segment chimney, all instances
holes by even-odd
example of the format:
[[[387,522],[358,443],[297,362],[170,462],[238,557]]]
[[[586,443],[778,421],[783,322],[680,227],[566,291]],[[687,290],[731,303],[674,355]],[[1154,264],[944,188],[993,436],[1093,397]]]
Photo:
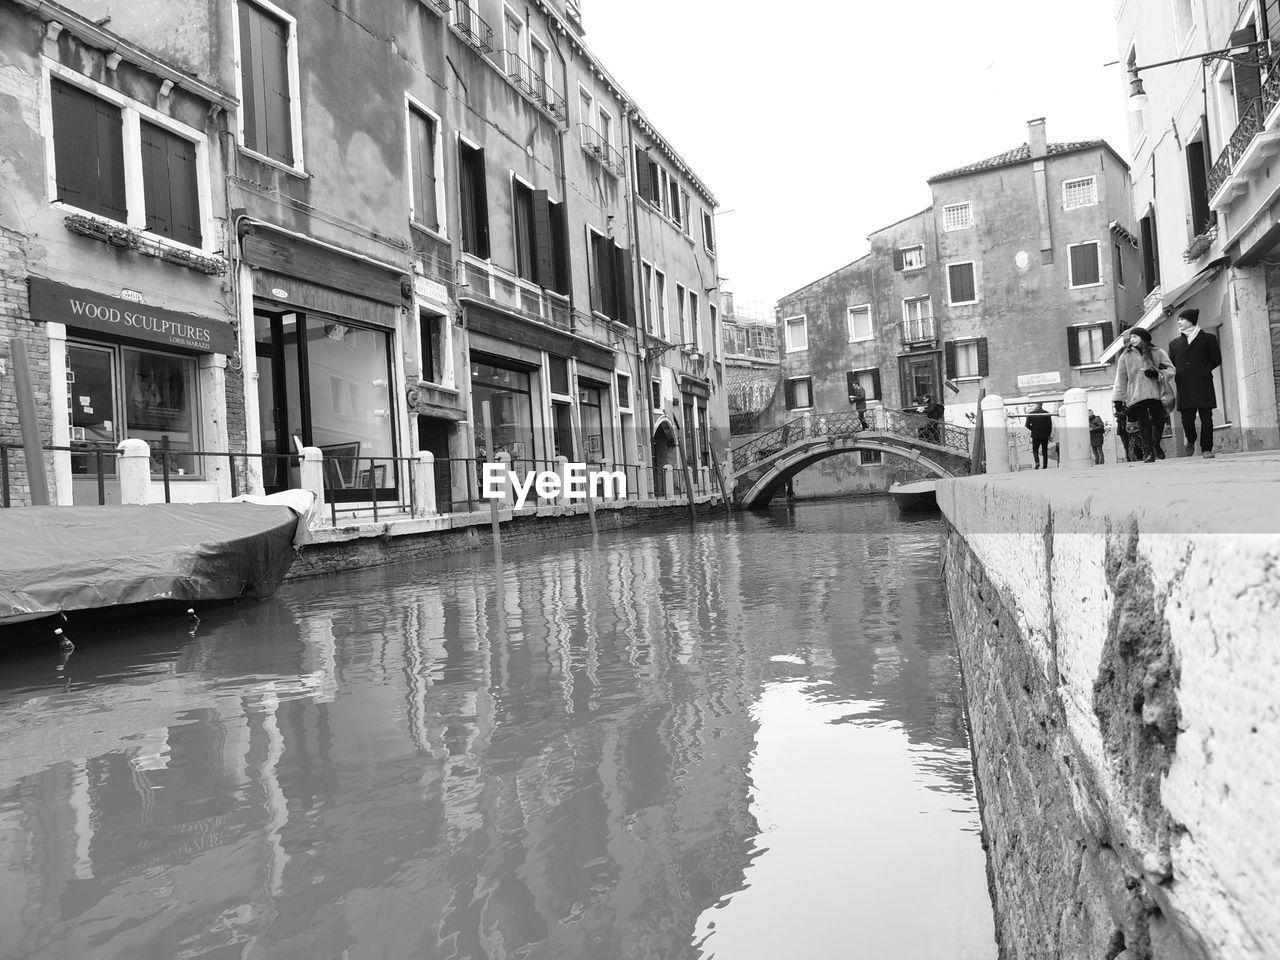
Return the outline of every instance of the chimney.
[[[1032,159],[1044,159],[1047,155],[1047,137],[1044,117],[1028,121],[1030,154]]]

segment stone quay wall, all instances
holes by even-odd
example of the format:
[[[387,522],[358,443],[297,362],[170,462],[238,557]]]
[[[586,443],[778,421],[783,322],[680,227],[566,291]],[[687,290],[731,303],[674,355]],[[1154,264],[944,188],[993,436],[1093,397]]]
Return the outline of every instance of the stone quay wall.
[[[1280,957],[1280,497],[1280,458],[1273,454],[940,481],[937,498],[947,521],[943,541],[944,576],[964,677],[1001,960],[1088,958],[1107,960],[1259,960]]]

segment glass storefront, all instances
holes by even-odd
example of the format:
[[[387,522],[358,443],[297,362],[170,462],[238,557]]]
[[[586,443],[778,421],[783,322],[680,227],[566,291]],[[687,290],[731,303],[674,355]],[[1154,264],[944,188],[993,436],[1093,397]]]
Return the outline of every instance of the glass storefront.
[[[530,373],[480,360],[473,360],[471,369],[473,416],[476,435],[477,457],[482,460],[498,453],[508,453],[514,466],[527,470],[534,468],[533,463],[539,456],[535,441]],[[487,400],[490,406],[494,450],[484,450],[484,441],[482,405]]]
[[[69,408],[73,448],[112,450],[123,439],[142,439],[150,445],[153,477],[162,476],[166,448],[170,478],[201,476],[203,460],[187,451],[201,450],[196,358],[120,345],[68,339],[67,345]],[[86,454],[72,454],[72,476],[97,475],[99,458]],[[101,457],[103,474],[115,475],[115,457]]]
[[[584,452],[584,460],[589,463],[597,463],[609,455],[608,451],[611,446],[607,441],[601,387],[580,385],[579,392]]]
[[[295,436],[305,446],[316,446],[324,453],[326,495],[339,502],[395,498],[398,491],[390,354],[391,332],[329,317],[293,312],[256,312],[255,319],[259,375],[259,403],[263,453],[280,455],[263,459],[264,484],[269,490],[298,485],[297,467],[285,458],[295,452]]]

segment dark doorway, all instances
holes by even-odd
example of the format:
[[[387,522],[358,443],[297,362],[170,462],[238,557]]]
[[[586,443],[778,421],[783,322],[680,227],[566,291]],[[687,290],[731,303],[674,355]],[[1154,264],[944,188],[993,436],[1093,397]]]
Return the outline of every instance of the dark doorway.
[[[436,508],[439,513],[450,513],[453,509],[453,472],[450,457],[450,438],[455,428],[451,421],[436,417],[418,416],[419,449],[431,453],[434,457]]]

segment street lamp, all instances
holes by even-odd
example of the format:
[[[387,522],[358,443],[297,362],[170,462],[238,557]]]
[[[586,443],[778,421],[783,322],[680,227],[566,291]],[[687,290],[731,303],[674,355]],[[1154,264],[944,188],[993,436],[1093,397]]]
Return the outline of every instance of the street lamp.
[[[646,361],[652,361],[659,359],[669,350],[690,347],[698,348],[699,344],[692,342],[686,342],[684,343],[662,343],[656,346],[650,345],[646,350]],[[699,352],[696,348],[691,357],[696,363],[700,356]]]
[[[1128,102],[1129,111],[1138,111],[1149,105],[1149,99],[1144,89],[1142,80],[1138,75],[1140,71],[1173,64],[1198,60],[1205,66],[1216,60],[1225,60],[1236,64],[1259,67],[1260,63],[1254,56],[1258,48],[1267,47],[1268,40],[1257,40],[1235,44],[1223,48],[1183,57],[1166,60],[1143,65],[1133,65],[1128,67],[1128,72],[1130,88]]]

